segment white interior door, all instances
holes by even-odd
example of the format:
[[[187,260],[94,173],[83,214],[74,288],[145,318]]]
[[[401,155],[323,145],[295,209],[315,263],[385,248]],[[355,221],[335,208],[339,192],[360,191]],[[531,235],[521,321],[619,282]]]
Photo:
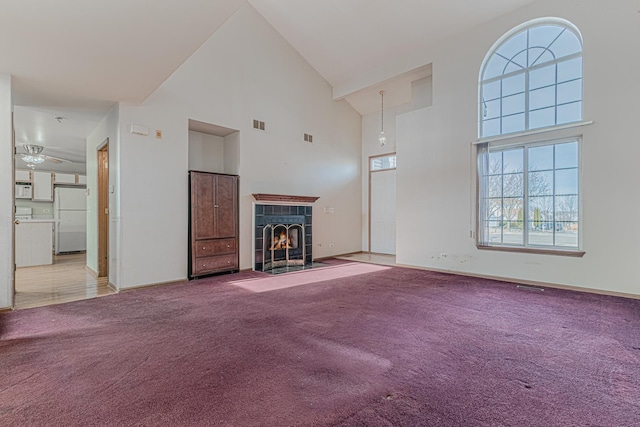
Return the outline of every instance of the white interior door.
[[[391,254],[396,255],[396,169],[371,172],[371,181],[370,220],[370,227],[371,233],[370,250],[374,253]]]

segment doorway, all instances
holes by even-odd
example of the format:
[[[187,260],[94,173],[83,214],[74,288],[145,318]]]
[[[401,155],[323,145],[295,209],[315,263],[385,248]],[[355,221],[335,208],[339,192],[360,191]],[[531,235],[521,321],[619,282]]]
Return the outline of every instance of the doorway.
[[[396,154],[392,153],[379,156],[370,157],[369,164],[369,252],[373,253],[395,255],[396,251]]]
[[[98,173],[98,233],[98,277],[108,277],[109,263],[109,168],[109,142],[108,137],[103,144],[98,149],[98,165],[97,169]]]
[[[25,198],[13,202],[16,207],[14,255],[16,260],[16,267],[14,286],[14,308],[19,309],[36,307],[91,298],[116,293],[107,285],[107,277],[96,277],[96,273],[87,267],[86,258],[86,209],[86,175],[79,173],[73,173],[24,170],[15,171],[16,181],[35,188],[41,183],[35,177],[42,175],[50,178],[44,187],[50,189],[49,199],[37,200]],[[49,258],[45,261],[32,259],[37,255]],[[23,213],[23,219],[17,216],[18,212]],[[41,248],[42,255],[33,248]]]

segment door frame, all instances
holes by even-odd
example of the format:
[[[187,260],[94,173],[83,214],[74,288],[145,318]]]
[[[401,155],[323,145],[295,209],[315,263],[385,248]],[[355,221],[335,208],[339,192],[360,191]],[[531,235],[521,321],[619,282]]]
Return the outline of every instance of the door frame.
[[[372,254],[371,247],[371,202],[372,188],[371,190],[372,182],[372,175],[373,173],[389,171],[390,170],[397,170],[397,167],[380,169],[374,170],[371,169],[372,160],[376,158],[386,157],[393,156],[397,155],[396,151],[383,154],[369,156],[368,161],[368,206],[367,210],[368,222],[368,253]]]
[[[12,158],[11,162],[12,166],[12,197],[13,215],[11,220],[12,222],[13,232],[11,238],[11,267],[13,271],[11,275],[11,286],[13,291],[9,303],[10,307],[15,308],[16,292],[16,272],[17,268],[15,258],[16,251],[15,248],[15,241],[16,225],[15,214],[16,210],[15,197],[15,173],[16,169],[15,165],[16,163],[15,158],[16,154],[15,139],[15,134],[14,113],[12,110],[11,116],[12,138]]]
[[[109,137],[104,142],[97,147],[97,198],[98,206],[97,210],[98,238],[97,267],[98,277],[108,277],[109,269]]]

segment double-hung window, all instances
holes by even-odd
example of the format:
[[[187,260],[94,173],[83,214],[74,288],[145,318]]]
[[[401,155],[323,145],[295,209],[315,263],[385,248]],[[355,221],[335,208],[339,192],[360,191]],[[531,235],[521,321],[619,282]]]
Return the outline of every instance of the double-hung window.
[[[482,70],[479,85],[478,202],[478,244],[482,247],[526,248],[547,250],[576,251],[580,250],[580,152],[581,140],[580,136],[558,139],[553,131],[582,121],[582,42],[578,31],[569,23],[557,19],[522,26],[506,35],[486,56]],[[542,136],[536,140],[530,136],[536,133]]]

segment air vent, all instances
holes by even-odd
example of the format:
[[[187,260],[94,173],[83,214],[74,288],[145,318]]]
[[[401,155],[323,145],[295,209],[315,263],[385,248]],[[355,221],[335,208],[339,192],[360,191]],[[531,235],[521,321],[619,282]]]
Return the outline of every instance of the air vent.
[[[312,143],[313,141],[313,136],[310,134],[305,133],[304,136],[304,141],[307,142]]]
[[[543,292],[544,290],[545,289],[540,287],[528,285],[517,285],[516,287],[521,290],[534,291]]]
[[[265,129],[265,122],[263,121],[255,120],[254,118],[253,123],[253,128],[255,129],[264,131]]]
[[[131,124],[130,127],[130,133],[144,136],[148,136],[149,134],[149,128],[146,126]]]

